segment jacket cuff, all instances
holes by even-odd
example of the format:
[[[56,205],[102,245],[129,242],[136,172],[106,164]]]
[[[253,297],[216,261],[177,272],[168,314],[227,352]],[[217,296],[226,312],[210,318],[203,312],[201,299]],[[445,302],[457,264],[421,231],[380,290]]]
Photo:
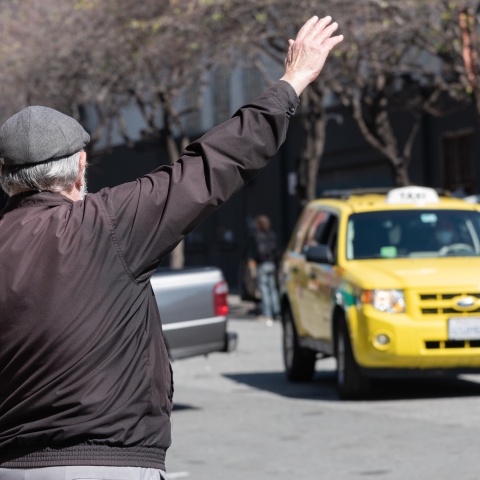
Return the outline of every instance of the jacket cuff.
[[[286,111],[289,115],[293,115],[300,104],[300,100],[296,92],[290,83],[283,80],[279,80],[274,84],[272,88],[277,87],[278,96],[286,106]]]

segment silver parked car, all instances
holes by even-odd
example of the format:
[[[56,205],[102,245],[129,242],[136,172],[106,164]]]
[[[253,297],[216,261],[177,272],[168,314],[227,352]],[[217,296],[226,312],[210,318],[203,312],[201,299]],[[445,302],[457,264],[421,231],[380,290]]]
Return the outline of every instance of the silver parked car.
[[[227,352],[235,350],[237,342],[237,333],[227,331],[228,307],[227,299],[228,293],[228,286],[220,269],[213,267],[189,268],[181,270],[171,270],[167,268],[160,268],[152,278],[151,282],[161,316],[165,341],[172,360],[220,351]]]

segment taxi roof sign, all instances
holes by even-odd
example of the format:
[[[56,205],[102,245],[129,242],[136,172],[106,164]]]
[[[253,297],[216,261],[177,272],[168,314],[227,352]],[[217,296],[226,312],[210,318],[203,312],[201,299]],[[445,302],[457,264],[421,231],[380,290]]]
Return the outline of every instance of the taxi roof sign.
[[[426,187],[411,186],[409,187],[403,187],[390,190],[387,195],[386,199],[386,203],[391,204],[417,204],[422,205],[426,204],[439,203],[440,201],[437,193],[434,189]]]

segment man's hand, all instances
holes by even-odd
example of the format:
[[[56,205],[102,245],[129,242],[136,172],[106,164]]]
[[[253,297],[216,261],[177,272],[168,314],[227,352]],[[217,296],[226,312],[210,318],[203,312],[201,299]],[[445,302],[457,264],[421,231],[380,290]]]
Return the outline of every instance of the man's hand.
[[[315,16],[306,22],[299,32],[295,40],[289,40],[290,45],[285,63],[286,71],[282,79],[290,83],[299,96],[309,83],[315,80],[322,70],[328,55],[332,48],[343,40],[343,35],[332,37],[332,35],[338,28],[338,23],[331,23],[332,18],[328,16],[322,19]]]

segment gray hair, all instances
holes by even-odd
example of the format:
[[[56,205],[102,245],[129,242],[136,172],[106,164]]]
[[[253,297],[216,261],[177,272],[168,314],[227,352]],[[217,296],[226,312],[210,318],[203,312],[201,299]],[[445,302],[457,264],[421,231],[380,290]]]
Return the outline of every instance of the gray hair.
[[[70,192],[77,181],[79,172],[81,151],[70,156],[57,160],[48,161],[36,164],[16,166],[2,165],[0,173],[0,185],[9,197],[27,190],[50,191],[58,193],[65,192]]]

